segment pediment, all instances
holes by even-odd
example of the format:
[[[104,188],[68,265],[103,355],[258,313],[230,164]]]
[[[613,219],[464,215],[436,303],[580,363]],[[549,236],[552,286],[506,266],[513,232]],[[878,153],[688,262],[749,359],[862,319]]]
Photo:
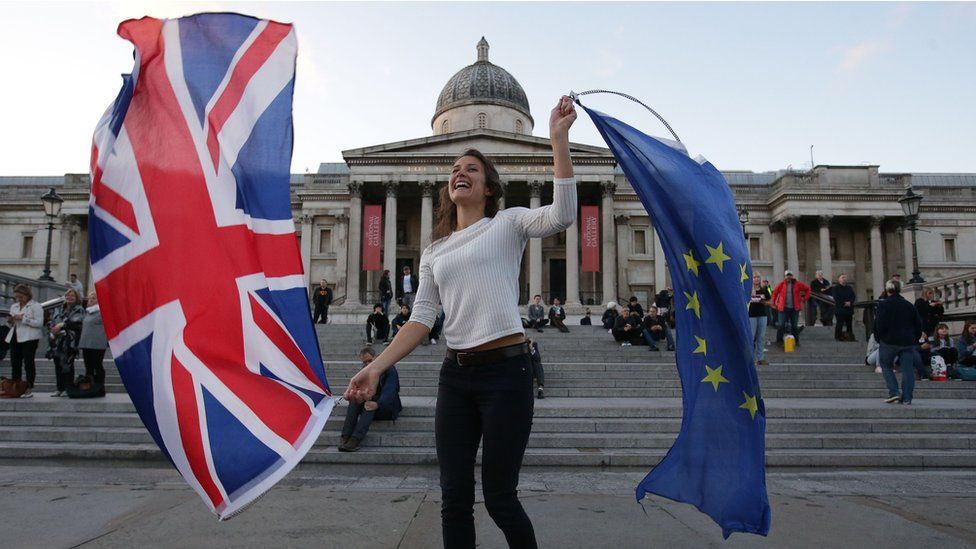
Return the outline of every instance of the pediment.
[[[392,160],[398,157],[435,156],[454,156],[469,148],[475,148],[489,156],[498,155],[534,155],[551,156],[552,151],[549,139],[492,130],[476,129],[365,147],[342,151],[345,161],[370,159],[377,160],[385,159]],[[605,148],[575,143],[570,143],[571,154],[585,156],[612,157],[610,151]]]

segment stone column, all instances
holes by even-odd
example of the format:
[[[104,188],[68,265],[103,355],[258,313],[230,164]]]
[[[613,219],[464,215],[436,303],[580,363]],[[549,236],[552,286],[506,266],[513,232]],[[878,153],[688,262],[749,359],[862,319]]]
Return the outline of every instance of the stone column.
[[[783,249],[783,232],[779,223],[774,223],[769,225],[772,245],[772,252],[773,272],[770,281],[773,284],[777,283],[783,276],[785,269],[785,263]]]
[[[508,182],[504,180],[500,181],[503,190],[503,194],[498,198],[498,206],[499,210],[505,209],[505,196],[504,191],[506,191]]]
[[[870,239],[871,263],[873,292],[873,296],[866,297],[876,297],[883,292],[885,280],[881,231],[881,225],[884,219],[884,216],[874,216],[871,218]]]
[[[91,278],[90,258],[89,239],[89,235],[87,225],[82,229],[79,223],[79,230],[78,235],[79,241],[78,274],[84,288],[86,297],[93,289],[93,284]]]
[[[819,236],[820,258],[820,270],[822,270],[826,279],[830,281],[833,281],[832,266],[832,260],[830,252],[830,230],[829,225],[833,216],[829,215],[823,215],[819,217]]]
[[[541,238],[531,238],[529,241],[529,294],[528,298],[531,303],[534,295],[541,294],[542,280],[542,242]],[[529,181],[530,197],[530,208],[533,209],[540,207],[541,201],[541,191],[543,183],[539,180]]]
[[[615,231],[617,239],[616,254],[616,289],[621,298],[626,299],[632,294],[627,269],[629,263],[629,255],[633,253],[634,247],[633,231],[629,223],[630,219],[630,215],[621,213],[614,216],[615,226]]]
[[[420,182],[422,192],[421,217],[420,248],[422,252],[429,246],[432,240],[433,220],[433,206],[432,195],[435,187],[433,182],[429,180],[425,180]]]
[[[347,271],[347,255],[339,251],[348,249],[349,221],[349,215],[343,211],[339,211],[334,214],[335,223],[334,242],[336,254],[336,262],[334,272],[336,278],[341,279]],[[333,278],[328,281],[335,284],[335,297],[341,295],[341,287],[340,280]]]
[[[656,226],[652,230],[652,234],[654,250],[654,275],[655,293],[659,292],[668,286],[666,279],[667,268],[664,250],[660,238],[657,233]]]
[[[615,234],[614,201],[613,196],[616,186],[613,181],[601,181],[602,202],[601,206],[602,228],[602,264],[603,304],[617,299],[616,276],[616,249]]]
[[[798,216],[787,216],[784,220],[786,227],[787,261],[787,268],[793,272],[795,276],[799,277],[798,267],[799,263],[798,256],[797,231],[797,226]]]
[[[566,249],[565,253],[566,257],[566,288],[565,305],[570,306],[580,306],[579,294],[579,259],[579,238],[580,232],[577,212],[577,215],[570,227],[567,229],[565,243]]]
[[[302,214],[298,220],[301,226],[300,250],[304,274],[303,277],[306,291],[310,291],[311,261],[313,238],[313,224],[314,216],[307,214]]]
[[[392,180],[384,183],[386,194],[384,239],[383,250],[383,268],[390,271],[391,277],[396,278],[396,248],[397,194],[398,182]]]
[[[360,304],[359,293],[359,286],[361,262],[362,216],[362,181],[351,181],[348,185],[350,196],[349,231],[347,252],[348,256],[346,275],[346,298],[345,305],[356,306]]]
[[[61,215],[61,227],[58,232],[58,246],[57,265],[53,268],[55,281],[59,283],[65,283],[68,279],[70,268],[71,253],[74,233],[78,223],[77,219],[69,215]]]

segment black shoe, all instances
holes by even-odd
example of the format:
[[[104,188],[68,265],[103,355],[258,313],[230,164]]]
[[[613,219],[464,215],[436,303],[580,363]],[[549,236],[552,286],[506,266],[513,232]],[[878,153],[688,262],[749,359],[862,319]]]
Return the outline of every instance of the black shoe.
[[[654,346],[649,346],[649,351],[660,351],[660,349],[658,347]]]
[[[899,403],[897,402],[901,401],[901,396],[891,396],[884,400],[885,403],[890,404]]]
[[[545,331],[541,328],[537,328],[537,332],[542,333]]]
[[[541,387],[537,392],[537,399],[543,399],[545,398],[543,389]]]
[[[341,445],[338,449],[343,452],[354,452],[358,451],[360,444],[360,440],[355,437],[351,437],[348,441]]]
[[[340,444],[337,446],[341,449],[342,446],[346,445],[349,440],[350,437],[342,436],[340,438]]]

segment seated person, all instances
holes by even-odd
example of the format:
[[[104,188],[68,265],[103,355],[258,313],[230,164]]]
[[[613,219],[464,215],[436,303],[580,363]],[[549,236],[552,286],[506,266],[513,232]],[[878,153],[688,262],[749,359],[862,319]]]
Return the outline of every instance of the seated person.
[[[381,375],[375,394],[372,399],[363,403],[349,403],[344,424],[342,428],[339,450],[345,452],[354,452],[358,450],[362,441],[365,437],[373,420],[395,420],[403,409],[399,394],[399,383],[398,374],[394,366]],[[374,359],[377,353],[370,347],[365,347],[360,352],[358,357],[364,367],[370,364]]]
[[[382,304],[378,303],[374,305],[373,312],[367,317],[366,328],[367,342],[372,344],[374,336],[373,332],[375,329],[375,338],[377,342],[387,342],[389,337],[390,325],[389,319],[383,312]]]
[[[601,321],[604,329],[612,332],[613,329],[618,316],[617,306],[616,302],[611,301],[607,305],[605,312],[603,313]]]
[[[961,334],[957,340],[956,347],[958,356],[957,363],[959,366],[970,367],[976,366],[976,321],[971,320],[967,320]]]
[[[591,316],[591,312],[589,308],[585,308],[585,313],[583,317],[580,321],[580,325],[591,326],[592,324]]]
[[[411,310],[409,305],[405,304],[401,306],[400,311],[394,318],[392,322],[392,330],[391,337],[395,337],[400,328],[409,320]]]
[[[882,373],[881,367],[879,363],[879,352],[880,346],[875,339],[874,334],[870,334],[866,351],[866,356],[865,361],[866,365],[875,367],[875,373]]]
[[[655,343],[664,339],[667,343],[667,351],[674,351],[675,347],[673,338],[667,323],[663,317],[658,316],[657,307],[652,305],[648,309],[647,314],[643,320],[643,329],[646,333],[644,337],[653,351],[659,350]]]
[[[637,315],[637,318],[644,318],[644,313],[643,309],[638,300],[636,296],[631,296],[629,300],[627,307],[632,313]]]
[[[945,362],[947,366],[954,366],[958,359],[958,351],[955,347],[949,333],[949,329],[947,325],[943,323],[936,326],[935,335],[928,337],[929,350],[927,357],[923,352],[923,361],[929,361],[932,356],[941,356]]]
[[[565,311],[561,304],[560,300],[557,298],[553,298],[553,304],[550,308],[548,316],[552,326],[556,327],[561,333],[568,333],[570,330],[565,326],[564,321],[566,317]]]
[[[537,384],[537,399],[544,399],[544,372],[541,359],[541,356],[538,349],[538,343],[530,339],[526,339],[530,347],[530,355],[532,362],[533,372],[533,376]]]
[[[544,326],[550,321],[545,318],[545,310],[541,303],[541,295],[535,295],[533,298],[533,302],[528,307],[528,327],[535,329],[540,332],[542,332]]]
[[[445,318],[445,314],[442,308],[435,319],[435,321],[426,339],[422,343],[426,345],[427,343],[436,345],[442,331]]]
[[[643,342],[642,331],[639,319],[630,313],[629,309],[623,309],[620,314],[616,319],[612,333],[615,340],[622,343],[622,346],[629,346],[635,344],[640,344]]]

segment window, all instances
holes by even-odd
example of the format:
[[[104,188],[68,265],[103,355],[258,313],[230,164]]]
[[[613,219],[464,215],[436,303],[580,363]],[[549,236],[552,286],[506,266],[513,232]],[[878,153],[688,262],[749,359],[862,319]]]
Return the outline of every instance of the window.
[[[21,258],[28,259],[33,257],[33,249],[34,235],[24,235],[23,237]]]
[[[634,229],[634,254],[639,255],[647,255],[647,229]]]
[[[487,117],[486,113],[478,113],[477,118],[477,127],[480,129],[485,129],[487,124]]]
[[[441,128],[441,133],[444,134],[449,133],[449,120],[445,119],[442,123]]]
[[[944,237],[944,246],[945,262],[956,262],[956,256],[955,237]]]
[[[516,119],[515,124],[515,133],[518,134],[522,134],[523,132],[523,123],[521,119]]]
[[[326,228],[324,229],[320,229],[319,234],[319,253],[324,254],[333,253],[332,232],[331,228]]]
[[[749,248],[750,258],[753,260],[762,260],[762,255],[761,240],[760,236],[749,236]]]

